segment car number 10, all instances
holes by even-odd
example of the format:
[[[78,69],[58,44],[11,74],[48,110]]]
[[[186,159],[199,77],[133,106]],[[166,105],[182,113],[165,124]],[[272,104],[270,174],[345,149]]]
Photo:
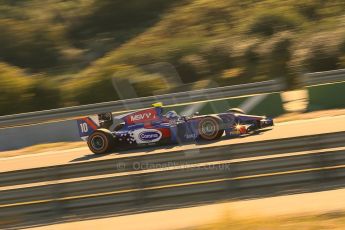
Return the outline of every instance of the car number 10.
[[[83,133],[87,133],[88,132],[88,128],[87,123],[81,123],[80,126],[80,128]]]

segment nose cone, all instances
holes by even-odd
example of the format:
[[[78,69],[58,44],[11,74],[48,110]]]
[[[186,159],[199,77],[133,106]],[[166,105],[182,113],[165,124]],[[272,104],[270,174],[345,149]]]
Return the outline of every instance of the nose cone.
[[[261,127],[265,127],[274,126],[274,122],[273,119],[269,118],[268,118],[261,120],[260,124],[261,122]]]

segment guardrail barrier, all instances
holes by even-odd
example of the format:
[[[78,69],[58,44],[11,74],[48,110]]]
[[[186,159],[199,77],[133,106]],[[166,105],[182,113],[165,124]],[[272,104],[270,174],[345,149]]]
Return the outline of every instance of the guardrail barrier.
[[[323,189],[329,186],[345,185],[345,132],[332,133],[259,142],[242,145],[238,144],[211,148],[204,148],[192,154],[187,152],[177,152],[142,155],[134,157],[122,157],[114,159],[10,172],[0,174],[0,226],[5,227],[27,226],[31,224],[42,224],[56,221],[82,219],[117,213],[154,210],[204,202],[219,200],[258,196],[295,191],[309,191],[313,189]],[[14,222],[5,222],[9,220]]]

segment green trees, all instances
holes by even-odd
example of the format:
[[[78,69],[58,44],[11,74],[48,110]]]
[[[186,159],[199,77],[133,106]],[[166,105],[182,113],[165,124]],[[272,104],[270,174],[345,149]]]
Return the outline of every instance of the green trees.
[[[46,77],[39,75],[29,75],[19,68],[8,65],[4,63],[0,63],[0,90],[1,94],[0,99],[0,115],[25,112],[39,110],[57,108],[61,106],[61,95],[59,86]]]
[[[95,0],[88,8],[86,13],[81,14],[79,18],[70,24],[72,25],[68,29],[68,33],[71,39],[75,41],[76,44],[85,45],[82,41],[91,39],[99,36],[103,37],[106,36],[110,37],[114,35],[112,38],[117,42],[121,43],[143,31],[148,27],[153,25],[159,19],[161,14],[171,5],[179,2],[183,2],[184,0],[166,0],[162,1],[160,0],[147,0],[143,1],[133,0]]]
[[[0,99],[0,114],[3,115],[10,113],[21,112],[29,110],[28,105],[32,97],[30,93],[30,89],[33,83],[31,79],[26,76],[23,71],[18,68],[9,66],[9,65],[0,62],[0,90],[1,94]]]
[[[57,48],[58,45],[46,30],[39,28],[30,27],[27,23],[21,21],[9,19],[0,19],[0,29],[1,33],[0,40],[0,56],[2,60],[17,66],[30,69],[37,72],[38,71],[56,66],[59,59],[59,52]]]
[[[43,3],[39,0],[14,1],[0,0],[0,114],[5,114],[114,100],[136,96],[147,96],[158,92],[165,93],[178,90],[205,87],[203,83],[212,81],[219,85],[238,84],[280,77],[288,79],[290,87],[296,87],[300,74],[307,72],[328,70],[336,68],[345,68],[345,31],[344,22],[345,2],[341,0],[288,0],[284,1],[276,0],[142,0],[50,0]],[[117,84],[130,84],[135,93],[131,95],[119,95],[114,85],[114,76]],[[147,71],[145,66],[164,62],[170,66],[167,71]],[[175,83],[168,76],[178,73],[179,82]],[[181,87],[181,81],[187,85]]]
[[[298,21],[293,17],[282,14],[271,12],[260,15],[254,19],[254,21],[249,28],[249,33],[267,36],[271,36],[276,33],[279,32],[286,30],[292,30],[296,28],[298,24]]]

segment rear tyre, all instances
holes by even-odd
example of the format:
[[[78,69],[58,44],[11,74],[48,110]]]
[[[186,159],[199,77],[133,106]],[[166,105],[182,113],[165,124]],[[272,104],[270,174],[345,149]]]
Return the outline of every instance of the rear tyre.
[[[108,152],[112,149],[113,145],[113,139],[112,135],[109,130],[103,129],[98,129],[89,136],[87,142],[89,148],[93,153],[98,154],[103,154]]]
[[[219,117],[215,116],[209,116],[202,118],[198,125],[198,130],[200,138],[206,140],[214,140],[218,139],[223,135],[224,131],[223,127],[222,129],[223,124],[221,119]]]

